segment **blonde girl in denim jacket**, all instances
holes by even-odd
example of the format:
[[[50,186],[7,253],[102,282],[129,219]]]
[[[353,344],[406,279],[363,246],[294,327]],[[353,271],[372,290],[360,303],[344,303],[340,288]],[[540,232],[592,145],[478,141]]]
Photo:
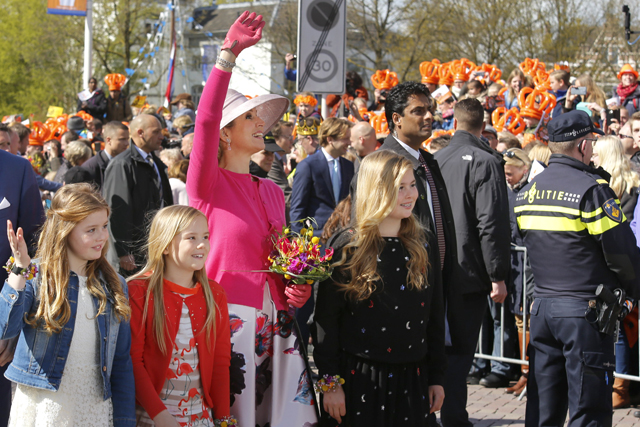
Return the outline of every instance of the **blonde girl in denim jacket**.
[[[10,425],[23,427],[38,426],[135,426],[134,383],[130,350],[131,339],[129,321],[131,311],[128,303],[126,283],[106,261],[109,208],[104,199],[87,184],[66,185],[55,194],[39,239],[36,261],[30,259],[21,227],[15,233],[11,222],[7,220],[7,232],[13,255],[6,267],[11,271],[0,294],[0,339],[19,337],[13,361],[4,375],[17,384],[10,417]]]

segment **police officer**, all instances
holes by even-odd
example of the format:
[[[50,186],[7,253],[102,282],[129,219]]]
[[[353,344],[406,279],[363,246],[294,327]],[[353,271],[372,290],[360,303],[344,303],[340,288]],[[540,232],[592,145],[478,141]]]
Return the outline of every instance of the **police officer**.
[[[575,110],[553,119],[548,125],[549,147],[553,153],[547,169],[531,181],[517,196],[515,208],[518,224],[529,252],[535,282],[534,301],[531,308],[530,339],[530,371],[525,426],[562,426],[569,408],[569,426],[611,426],[613,370],[615,366],[613,336],[599,331],[596,319],[600,304],[596,296],[597,286],[602,284],[611,291],[619,288],[625,291],[630,300],[636,299],[640,288],[640,256],[632,233],[614,193],[608,185],[606,172],[589,167],[595,133],[604,134],[595,128],[585,112]]]

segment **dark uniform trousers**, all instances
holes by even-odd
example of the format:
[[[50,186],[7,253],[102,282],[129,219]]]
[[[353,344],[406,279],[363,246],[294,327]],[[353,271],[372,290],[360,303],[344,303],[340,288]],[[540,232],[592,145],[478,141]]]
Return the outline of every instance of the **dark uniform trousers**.
[[[569,411],[569,427],[586,426],[612,426],[612,387],[615,364],[613,338],[602,333],[585,317],[590,301],[596,299],[596,289],[601,283],[611,290],[622,288],[629,297],[637,300],[640,283],[640,255],[634,238],[614,192],[608,186],[606,173],[589,167],[576,159],[553,153],[546,170],[532,180],[517,196],[514,210],[525,245],[529,252],[535,283],[534,300],[531,311],[530,336],[530,368],[525,426],[529,427],[548,426],[562,426]]]
[[[613,338],[600,332],[584,318],[589,301],[564,298],[537,298],[533,304],[531,312],[529,357],[530,367],[525,425],[529,427],[538,426],[563,426],[569,408],[569,426],[612,426],[612,391],[614,363]]]

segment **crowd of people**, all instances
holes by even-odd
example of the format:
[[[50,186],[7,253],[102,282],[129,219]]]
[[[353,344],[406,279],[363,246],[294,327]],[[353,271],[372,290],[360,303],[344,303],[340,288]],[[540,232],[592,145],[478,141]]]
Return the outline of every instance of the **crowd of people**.
[[[611,425],[612,409],[631,406],[640,397],[631,382],[612,373],[638,376],[637,299],[640,295],[640,203],[640,121],[638,72],[626,63],[617,76],[620,82],[609,99],[588,74],[573,77],[567,64],[547,65],[528,57],[503,80],[499,67],[461,59],[442,64],[436,59],[420,64],[421,82],[401,82],[392,70],[379,70],[372,76],[373,98],[356,72],[347,72],[346,93],[328,96],[326,114],[318,110],[317,94],[302,91],[292,101],[275,93],[250,98],[228,87],[237,56],[260,40],[265,21],[245,11],[231,27],[197,105],[186,92],[175,97],[171,109],[149,105],[132,108],[122,91],[126,76],[107,74],[108,97],[93,77],[78,99],[78,112],[37,123],[7,119],[0,127],[0,215],[7,225],[0,258],[10,260],[0,274],[0,426],[437,426],[472,426],[466,408],[469,383],[520,395],[527,389],[526,426],[562,425],[569,410],[569,425]],[[296,248],[281,272],[269,267],[280,236],[308,238],[309,248]],[[324,281],[306,280],[298,263],[313,267],[330,261],[332,274]],[[286,78],[294,76],[293,55],[287,54]],[[317,372],[310,367],[307,351],[311,343]],[[473,358],[477,350],[493,356],[492,360]],[[621,320],[619,331],[606,322],[607,310],[611,321]],[[328,249],[321,260],[306,255]]]

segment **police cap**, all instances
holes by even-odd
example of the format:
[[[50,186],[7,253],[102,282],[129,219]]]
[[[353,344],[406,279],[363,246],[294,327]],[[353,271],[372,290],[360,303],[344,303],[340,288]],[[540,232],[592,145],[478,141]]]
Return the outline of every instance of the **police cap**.
[[[571,141],[590,134],[594,132],[601,135],[605,134],[594,126],[588,114],[583,111],[578,110],[574,110],[563,114],[551,120],[547,127],[548,134],[550,142],[562,142]]]

